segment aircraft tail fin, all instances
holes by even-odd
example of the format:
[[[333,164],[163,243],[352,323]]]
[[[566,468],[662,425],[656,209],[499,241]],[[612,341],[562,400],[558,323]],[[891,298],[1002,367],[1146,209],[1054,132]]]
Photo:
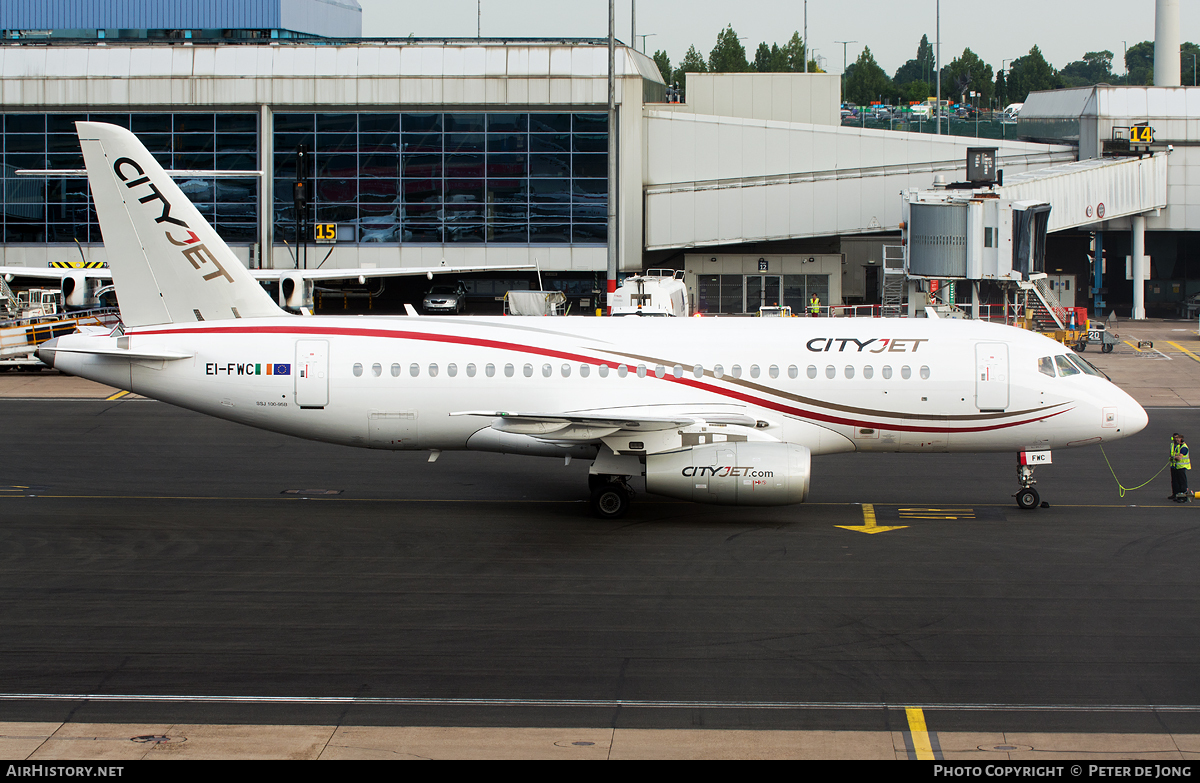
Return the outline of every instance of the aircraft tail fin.
[[[109,124],[77,121],[76,125],[124,324],[132,326],[285,315],[131,131]]]

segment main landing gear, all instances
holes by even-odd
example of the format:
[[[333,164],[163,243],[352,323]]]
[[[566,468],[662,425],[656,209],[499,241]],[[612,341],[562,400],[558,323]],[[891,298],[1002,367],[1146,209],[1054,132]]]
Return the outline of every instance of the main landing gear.
[[[588,480],[591,493],[591,506],[594,514],[601,519],[614,519],[621,518],[628,512],[632,496],[635,494],[628,484],[628,476],[599,474],[589,474]]]

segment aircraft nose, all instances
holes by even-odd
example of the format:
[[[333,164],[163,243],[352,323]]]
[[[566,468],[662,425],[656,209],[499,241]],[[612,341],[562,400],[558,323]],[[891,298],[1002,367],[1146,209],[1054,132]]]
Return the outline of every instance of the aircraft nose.
[[[49,367],[54,367],[55,350],[59,338],[54,338],[40,344],[35,351],[37,358]]]
[[[1124,421],[1122,423],[1123,434],[1131,435],[1141,431],[1148,425],[1148,415],[1143,407],[1130,397],[1128,405],[1123,406]]]

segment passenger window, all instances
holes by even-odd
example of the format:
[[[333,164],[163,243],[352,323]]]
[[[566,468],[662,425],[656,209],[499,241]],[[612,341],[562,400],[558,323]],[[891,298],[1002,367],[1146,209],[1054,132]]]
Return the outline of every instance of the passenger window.
[[[1054,363],[1052,357],[1046,356],[1038,359],[1038,368],[1039,372],[1052,378],[1055,377]]]
[[[547,363],[543,365],[542,370],[542,374],[545,379],[551,377],[553,373],[553,369],[551,365]]]
[[[656,365],[654,371],[654,375],[658,378],[663,378],[666,373],[666,368],[662,365]]]
[[[466,373],[468,377],[474,377],[476,374],[476,367],[473,363],[469,363],[466,367]]]
[[[382,365],[379,363],[374,363],[372,366],[372,372],[375,377],[380,377],[382,373]]]
[[[906,380],[911,378],[911,370],[909,366],[901,366],[901,377]]]
[[[713,370],[713,374],[715,378],[719,379],[723,378],[724,374],[723,366],[719,364],[715,365]]]
[[[646,365],[642,364],[637,364],[636,371],[637,377],[641,378],[645,378],[647,374],[647,370]]]
[[[930,370],[928,366],[922,366],[920,369],[920,378],[923,380],[928,380],[930,376]]]
[[[623,378],[627,376],[628,372],[628,367],[622,363],[617,366],[617,373],[619,377]]]
[[[731,369],[731,373],[734,378],[740,378],[742,373],[742,369],[741,369],[740,365],[734,365]]]
[[[568,364],[563,364],[560,369],[561,369],[561,373],[564,378],[571,376],[571,366]]]
[[[363,373],[363,365],[360,363],[355,363],[353,366],[353,375],[360,378]]]
[[[832,379],[836,377],[836,369],[833,365],[829,365],[826,369],[826,376],[828,379]]]
[[[410,365],[410,375],[413,377],[418,377],[420,372],[420,368],[418,364],[414,363]]]
[[[457,364],[451,363],[447,365],[446,371],[449,377],[456,377],[457,373]]]
[[[892,378],[892,368],[885,365],[882,369],[882,376],[885,380]]]
[[[751,365],[750,370],[750,374],[751,378],[758,378],[760,374],[760,369],[758,365]]]
[[[673,366],[672,372],[673,376],[678,379],[682,377],[684,371],[682,365],[677,365]]]
[[[392,363],[390,370],[392,377],[399,377],[402,370],[401,365],[397,363]]]
[[[590,365],[586,364],[581,364],[579,370],[580,376],[585,378],[590,376]]]
[[[844,370],[844,374],[846,379],[853,379],[855,374],[855,367],[847,365]]]
[[[798,378],[799,372],[799,368],[795,365],[790,365],[788,369],[788,376],[790,379],[794,379]]]
[[[1080,370],[1071,363],[1066,355],[1062,355],[1054,357],[1058,368],[1059,375],[1062,377],[1079,374]]]
[[[523,367],[523,375],[528,378],[532,377],[533,369],[532,365],[527,363]]]
[[[504,367],[504,376],[510,378],[514,376],[515,370],[514,366],[510,363],[506,363]]]
[[[430,377],[436,377],[438,374],[438,365],[435,363],[431,363],[428,368],[429,373]]]
[[[770,378],[775,379],[779,377],[779,367],[775,365],[771,365],[768,372]]]
[[[605,378],[608,376],[610,368],[605,364],[601,364],[598,368],[598,372],[600,377]]]
[[[490,378],[495,376],[495,366],[489,362],[485,367],[485,375]]]
[[[873,379],[873,367],[870,365],[868,365],[863,367],[863,375],[864,379]]]
[[[696,364],[693,368],[693,373],[694,377],[698,379],[702,379],[704,375],[704,370],[702,365]]]
[[[817,376],[817,367],[810,365],[807,369],[807,377],[810,379],[815,379]]]

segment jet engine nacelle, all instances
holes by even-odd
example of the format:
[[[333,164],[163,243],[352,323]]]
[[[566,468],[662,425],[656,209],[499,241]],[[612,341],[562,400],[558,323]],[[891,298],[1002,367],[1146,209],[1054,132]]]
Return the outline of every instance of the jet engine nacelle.
[[[280,292],[279,300],[281,305],[294,309],[298,309],[312,306],[314,283],[310,280],[306,280],[302,275],[290,275],[284,274],[279,280]]]
[[[71,272],[64,274],[61,280],[61,289],[64,305],[68,307],[83,308],[93,303],[89,301],[89,280],[84,272]]]
[[[652,455],[646,457],[646,488],[649,492],[691,501],[727,505],[773,506],[800,503],[806,499],[811,478],[811,452],[807,447],[786,443],[752,442],[727,442],[695,447],[684,451]]]

